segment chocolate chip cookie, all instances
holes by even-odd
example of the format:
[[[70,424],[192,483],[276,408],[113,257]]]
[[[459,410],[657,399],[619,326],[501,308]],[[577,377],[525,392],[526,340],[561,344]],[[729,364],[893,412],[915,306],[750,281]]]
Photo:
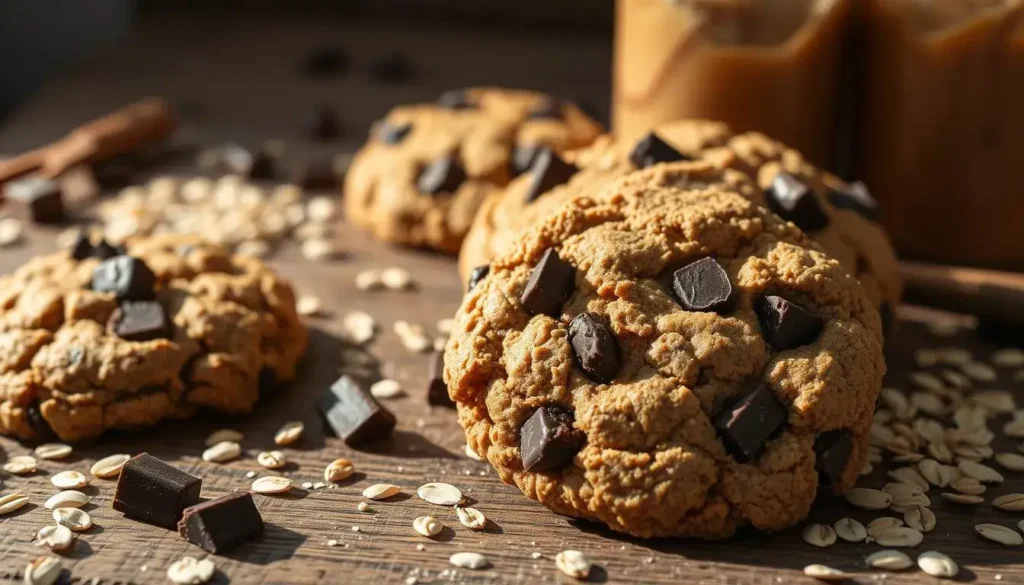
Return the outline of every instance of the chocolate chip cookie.
[[[373,127],[368,142],[355,157],[346,177],[345,200],[348,219],[386,242],[456,253],[478,209],[487,197],[529,167],[543,146],[559,152],[589,144],[600,134],[600,126],[572,104],[553,97],[532,92],[489,88],[473,88],[446,92],[433,104],[397,107]]]
[[[460,273],[465,281],[473,268],[484,265],[517,238],[520,229],[533,223],[566,200],[598,189],[611,178],[659,163],[683,160],[704,159],[722,167],[740,170],[756,181],[760,188],[749,193],[751,200],[770,207],[774,212],[807,232],[861,281],[873,302],[890,318],[901,294],[901,285],[896,258],[887,235],[877,222],[878,206],[862,184],[850,185],[808,164],[799,153],[757,132],[735,135],[723,123],[688,120],[663,125],[639,141],[626,143],[603,137],[587,148],[561,156],[576,172],[560,174],[565,179],[540,193],[535,185],[547,169],[540,167],[514,179],[506,189],[493,195],[485,202],[468,235],[460,255]]]
[[[726,537],[745,524],[770,532],[804,519],[819,490],[840,493],[852,486],[866,459],[874,406],[885,370],[880,316],[861,285],[804,233],[739,193],[755,185],[746,175],[701,161],[658,166],[621,177],[597,194],[573,198],[521,234],[517,242],[496,258],[463,299],[445,355],[445,378],[471,448],[490,462],[502,479],[558,513],[601,521],[613,529],[642,537],[669,536]]]
[[[130,239],[124,247],[91,242],[83,235],[69,250],[34,259],[0,281],[0,432],[28,440],[43,440],[55,436],[67,442],[96,437],[107,429],[141,428],[165,418],[186,416],[201,407],[234,414],[250,411],[262,390],[292,379],[307,342],[307,331],[296,314],[293,288],[258,260],[231,254],[194,236],[169,235]]]

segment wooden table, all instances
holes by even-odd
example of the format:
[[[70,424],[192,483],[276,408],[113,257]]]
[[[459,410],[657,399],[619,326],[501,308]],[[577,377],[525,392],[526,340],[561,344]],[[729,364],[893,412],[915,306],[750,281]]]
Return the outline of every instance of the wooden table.
[[[808,563],[822,563],[856,573],[856,583],[934,583],[920,571],[884,575],[864,570],[862,559],[879,546],[843,543],[821,550],[805,544],[796,529],[773,535],[745,533],[730,541],[715,543],[680,540],[641,541],[555,515],[500,482],[488,466],[463,455],[464,438],[451,410],[425,404],[426,357],[404,351],[389,326],[401,318],[432,328],[437,320],[454,314],[460,291],[453,259],[379,245],[346,225],[340,238],[351,255],[344,261],[312,264],[287,247],[272,263],[302,290],[320,296],[334,315],[310,321],[313,341],[295,387],[264,400],[252,415],[237,420],[211,416],[165,423],[144,432],[111,434],[77,449],[66,462],[45,462],[34,477],[4,477],[3,494],[17,489],[30,495],[34,504],[0,520],[0,583],[21,583],[24,564],[41,550],[31,545],[36,530],[51,521],[41,503],[54,492],[47,475],[67,468],[86,472],[94,459],[113,453],[147,451],[202,478],[206,496],[248,486],[246,472],[258,470],[254,453],[272,447],[272,433],[287,420],[304,420],[307,429],[301,444],[285,450],[292,462],[284,472],[298,483],[319,481],[325,464],[341,455],[353,459],[359,472],[338,489],[298,490],[285,497],[256,497],[268,530],[263,538],[217,560],[217,582],[270,584],[355,583],[572,583],[554,568],[553,556],[565,548],[585,551],[596,563],[593,582],[717,584],[816,583],[799,572]],[[256,22],[234,29],[229,22],[192,23],[164,21],[140,30],[125,46],[52,85],[0,129],[0,152],[14,152],[56,137],[75,124],[146,94],[163,95],[190,106],[178,141],[185,143],[237,140],[252,144],[267,138],[284,138],[300,153],[324,153],[355,148],[368,122],[395,102],[430,98],[447,86],[489,82],[541,88],[606,104],[608,45],[603,39],[515,39],[481,34],[386,30],[363,26],[336,29],[305,22]],[[388,403],[400,419],[394,442],[355,452],[325,433],[312,402],[338,374],[340,316],[354,309],[375,314],[386,330],[372,348],[408,390],[409,396]],[[114,483],[98,480],[88,489],[94,500],[88,509],[96,524],[64,559],[71,583],[103,585],[166,583],[166,566],[184,555],[202,556],[202,551],[166,530],[126,520],[109,508]],[[1022,552],[978,539],[972,526],[980,521],[1014,525],[1018,519],[988,507],[955,508],[931,491],[938,526],[912,554],[931,549],[949,553],[961,566],[960,581],[1024,583]],[[357,70],[373,55],[396,46],[416,56],[420,81],[411,86],[377,87],[357,72],[337,81],[315,82],[298,78],[295,65],[305,48],[317,41],[338,39],[351,47]],[[372,512],[357,512],[361,489],[375,482],[395,482],[409,494],[428,480],[455,483],[493,522],[482,534],[460,526],[453,512],[408,496],[372,505]],[[933,338],[923,323],[939,317],[924,311],[902,308],[900,329],[889,345],[889,385],[905,387],[914,347],[956,344],[972,349],[980,359],[993,349],[965,329],[957,338]],[[295,141],[302,116],[316,102],[335,103],[354,130],[346,140],[328,147]],[[393,266],[410,268],[420,285],[415,292],[359,292],[352,279],[361,268]],[[245,432],[245,458],[226,464],[203,463],[199,456],[207,433],[227,425]],[[33,254],[54,248],[54,230],[33,229],[25,246],[0,251],[0,268],[8,271]],[[848,515],[865,522],[879,515],[854,510],[839,500],[818,504],[811,520],[829,522]],[[483,571],[455,570],[446,559],[459,550],[485,552],[493,566]],[[411,520],[429,512],[448,526],[436,539],[427,540],[412,531]],[[990,489],[985,497],[1024,490],[1024,474],[1009,473],[1006,484]],[[0,439],[5,459],[30,450],[14,441]],[[885,470],[878,468],[868,482],[880,487]],[[1011,388],[1008,371],[994,387]],[[1006,440],[996,450],[1014,450]]]

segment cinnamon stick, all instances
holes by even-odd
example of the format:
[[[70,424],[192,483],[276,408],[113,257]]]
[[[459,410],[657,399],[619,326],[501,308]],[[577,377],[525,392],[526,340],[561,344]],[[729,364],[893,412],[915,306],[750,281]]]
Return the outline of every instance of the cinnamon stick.
[[[975,315],[981,319],[996,322],[1024,326],[1024,274],[981,269],[907,262],[901,262],[901,273],[905,283],[904,300],[909,303],[935,307],[955,312]]]

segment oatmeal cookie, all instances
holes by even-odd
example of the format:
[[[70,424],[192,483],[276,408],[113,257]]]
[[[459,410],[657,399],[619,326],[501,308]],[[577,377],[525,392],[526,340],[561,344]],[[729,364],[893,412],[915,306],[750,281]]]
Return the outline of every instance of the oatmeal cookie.
[[[28,440],[43,440],[55,436],[67,442],[96,437],[107,429],[145,427],[165,418],[186,416],[201,407],[228,413],[251,411],[262,388],[291,380],[307,342],[307,331],[296,314],[293,288],[256,259],[231,254],[194,236],[169,235],[130,239],[123,248],[91,243],[83,235],[70,250],[34,259],[0,281],[0,432]]]
[[[765,531],[782,529],[804,519],[819,489],[840,493],[852,486],[866,459],[874,407],[884,371],[880,317],[859,282],[800,230],[738,193],[755,185],[747,176],[700,161],[660,165],[616,179],[598,194],[573,198],[521,234],[517,242],[496,258],[463,299],[445,355],[445,378],[470,447],[488,461],[504,480],[558,513],[601,521],[616,530],[642,537],[670,536],[725,537],[747,523]]]
[[[372,129],[368,142],[356,155],[345,179],[345,208],[350,221],[370,231],[376,238],[390,243],[430,248],[455,254],[478,209],[488,196],[528,168],[542,145],[560,152],[590,144],[601,132],[600,126],[573,104],[540,93],[492,88],[472,88],[446,92],[433,104],[396,107]]]
[[[507,188],[490,196],[475,220],[460,254],[460,274],[465,282],[473,268],[484,265],[514,241],[522,228],[535,222],[568,199],[593,192],[611,179],[652,164],[682,160],[704,159],[722,167],[740,170],[756,181],[761,189],[750,192],[751,200],[761,205],[767,205],[780,216],[795,223],[816,240],[860,280],[872,300],[889,321],[901,294],[901,282],[895,255],[887,235],[877,221],[878,205],[861,185],[849,185],[807,163],[799,153],[759,133],[734,134],[722,123],[697,120],[685,120],[660,126],[640,141],[624,143],[603,136],[590,147],[563,155],[563,159],[575,169],[564,181],[537,195],[531,192],[536,170],[514,179]]]

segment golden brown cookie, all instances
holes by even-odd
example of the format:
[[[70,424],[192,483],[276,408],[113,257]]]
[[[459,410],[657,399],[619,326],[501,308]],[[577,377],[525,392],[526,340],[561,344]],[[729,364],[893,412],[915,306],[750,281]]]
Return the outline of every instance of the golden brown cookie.
[[[566,181],[542,194],[528,197],[533,179],[530,172],[512,181],[506,189],[491,195],[476,218],[460,254],[460,273],[465,281],[474,267],[484,264],[515,240],[520,229],[531,224],[568,199],[593,192],[611,179],[630,172],[645,164],[690,159],[704,159],[724,168],[740,170],[759,183],[760,188],[749,192],[751,200],[770,207],[785,219],[791,220],[823,245],[826,250],[862,281],[871,299],[889,318],[900,297],[902,288],[895,256],[887,235],[876,221],[877,205],[860,185],[849,185],[807,163],[799,153],[761,134],[751,133],[735,135],[722,123],[697,120],[685,120],[660,126],[641,143],[623,143],[604,136],[588,148],[565,154],[564,159],[580,169]],[[776,192],[776,177],[783,173],[790,175],[796,183],[779,179],[779,189],[790,186],[788,191]],[[784,205],[775,205],[778,192],[785,201]],[[796,209],[785,208],[793,200]],[[805,187],[806,197],[799,193]]]
[[[307,332],[296,313],[293,289],[258,260],[230,254],[193,236],[169,235],[132,239],[123,250],[81,238],[71,250],[33,259],[9,276],[0,278],[0,432],[31,440],[42,440],[54,436],[69,442],[94,437],[108,429],[145,427],[165,418],[187,415],[201,407],[232,414],[252,410],[261,389],[291,380],[307,342]]]
[[[601,521],[619,531],[642,537],[668,536],[725,537],[747,523],[761,530],[779,530],[803,519],[820,489],[840,493],[852,486],[866,459],[875,402],[885,370],[880,317],[861,285],[804,233],[738,193],[754,184],[742,174],[700,162],[661,165],[626,175],[595,195],[574,198],[522,233],[517,243],[492,261],[491,268],[464,297],[445,355],[445,378],[470,447],[492,464],[502,479],[558,513]]]
[[[445,92],[435,104],[396,107],[372,128],[369,140],[356,156],[346,176],[345,202],[348,219],[386,242],[456,253],[478,209],[489,195],[529,167],[540,146],[548,146],[560,152],[589,144],[600,134],[600,126],[574,105],[540,93],[492,88],[475,88]]]

